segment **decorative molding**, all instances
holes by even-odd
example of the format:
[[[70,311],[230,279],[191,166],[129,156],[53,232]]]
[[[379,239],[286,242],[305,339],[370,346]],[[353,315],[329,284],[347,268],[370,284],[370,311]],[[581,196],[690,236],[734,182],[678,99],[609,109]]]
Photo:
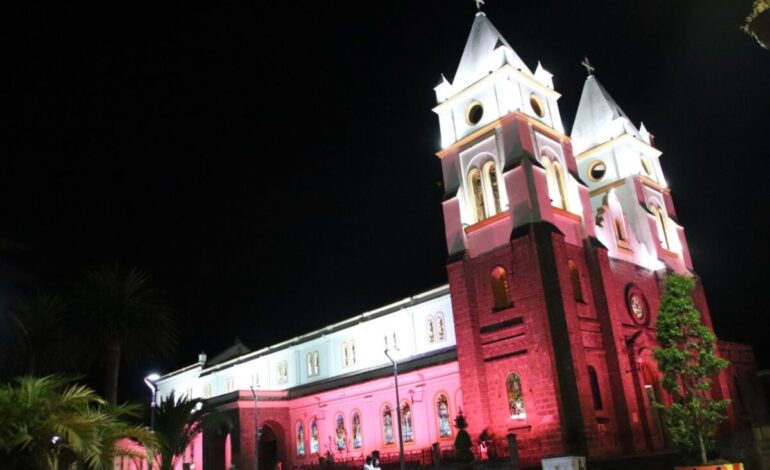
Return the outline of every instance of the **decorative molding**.
[[[487,218],[475,224],[465,227],[465,233],[468,234],[491,224],[500,220],[504,219],[509,218],[511,214],[507,211],[503,211],[493,216]]]

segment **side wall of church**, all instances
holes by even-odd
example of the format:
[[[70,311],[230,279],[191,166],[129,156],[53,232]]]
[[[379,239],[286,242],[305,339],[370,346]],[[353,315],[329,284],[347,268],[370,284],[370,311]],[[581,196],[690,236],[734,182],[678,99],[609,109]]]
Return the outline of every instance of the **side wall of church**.
[[[278,461],[287,469],[294,466],[316,464],[329,453],[337,460],[364,458],[376,450],[382,454],[399,453],[393,376],[388,376],[352,385],[345,386],[297,398],[270,396],[271,391],[260,394],[258,405],[258,422],[260,427],[267,426],[275,437]],[[454,419],[463,407],[458,364],[454,361],[399,374],[399,392],[404,418],[405,453],[420,452],[436,443],[443,447],[451,447],[455,436]],[[241,391],[232,402],[221,407],[233,420],[230,446],[231,462],[239,468],[253,468],[255,451],[254,440],[254,406],[251,394]],[[212,435],[208,438],[206,468],[222,468],[215,462],[225,462],[227,451],[224,435]]]

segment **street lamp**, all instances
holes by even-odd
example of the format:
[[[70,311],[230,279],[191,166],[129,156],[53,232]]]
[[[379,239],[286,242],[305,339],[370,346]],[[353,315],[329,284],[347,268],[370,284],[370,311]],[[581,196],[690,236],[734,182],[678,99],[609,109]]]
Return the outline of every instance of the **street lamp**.
[[[254,406],[254,415],[253,422],[254,420],[255,446],[255,470],[259,470],[259,441],[260,435],[258,425],[258,400],[256,392],[254,385],[251,385],[250,388],[252,393]]]
[[[160,376],[158,373],[153,373],[144,378],[145,384],[150,388],[152,393],[151,396],[150,423],[151,421],[150,428],[152,433],[156,432],[155,431],[155,420],[156,398],[157,390],[156,383]]]
[[[397,427],[399,439],[399,452],[400,466],[401,470],[405,470],[405,465],[403,443],[400,400],[399,396],[398,377],[398,370],[397,361],[392,358],[390,354],[390,349],[386,348],[384,352],[393,365],[396,399],[397,421]]]

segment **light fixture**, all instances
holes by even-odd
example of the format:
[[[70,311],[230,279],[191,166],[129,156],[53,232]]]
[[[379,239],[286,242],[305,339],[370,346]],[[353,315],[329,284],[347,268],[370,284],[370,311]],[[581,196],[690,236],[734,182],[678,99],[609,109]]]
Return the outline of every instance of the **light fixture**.
[[[153,434],[155,431],[155,419],[156,399],[157,389],[156,382],[160,379],[160,375],[156,373],[152,373],[145,377],[144,381],[146,385],[150,388],[151,392],[150,417],[150,429]]]

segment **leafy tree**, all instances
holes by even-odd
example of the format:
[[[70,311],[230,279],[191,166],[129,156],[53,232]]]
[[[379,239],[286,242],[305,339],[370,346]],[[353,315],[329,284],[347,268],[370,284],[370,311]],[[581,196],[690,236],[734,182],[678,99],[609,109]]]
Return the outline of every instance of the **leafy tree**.
[[[716,338],[711,329],[703,325],[700,312],[696,309],[691,296],[695,283],[693,278],[670,273],[665,282],[665,287],[656,324],[656,334],[660,347],[653,352],[659,368],[664,375],[662,384],[673,400],[670,406],[657,405],[663,414],[674,443],[687,453],[698,453],[703,464],[707,463],[707,451],[713,447],[713,438],[717,425],[725,418],[723,413],[730,400],[714,400],[711,396],[712,378],[728,365],[727,361],[718,357],[715,351]]]
[[[459,429],[454,444],[455,452],[455,456],[458,462],[463,463],[468,463],[474,461],[474,456],[472,450],[472,443],[470,435],[466,430],[468,426],[467,421],[461,411],[455,419],[455,427]]]
[[[75,462],[90,470],[106,470],[114,467],[114,457],[127,453],[114,445],[120,439],[129,438],[139,441],[147,450],[156,448],[154,436],[140,426],[129,424],[127,418],[136,415],[136,407],[128,405],[109,405],[91,389],[59,376],[17,378],[14,383],[0,386],[0,459],[7,468],[30,469],[52,469],[67,468]]]
[[[83,351],[86,364],[99,364],[104,368],[106,397],[112,403],[116,403],[119,374],[121,363],[135,364],[141,361],[156,360],[168,357],[176,347],[176,329],[172,313],[163,301],[159,291],[150,285],[149,274],[136,268],[125,270],[116,264],[88,272],[75,287],[73,320],[74,332],[87,335],[87,340],[81,343],[87,348]]]

